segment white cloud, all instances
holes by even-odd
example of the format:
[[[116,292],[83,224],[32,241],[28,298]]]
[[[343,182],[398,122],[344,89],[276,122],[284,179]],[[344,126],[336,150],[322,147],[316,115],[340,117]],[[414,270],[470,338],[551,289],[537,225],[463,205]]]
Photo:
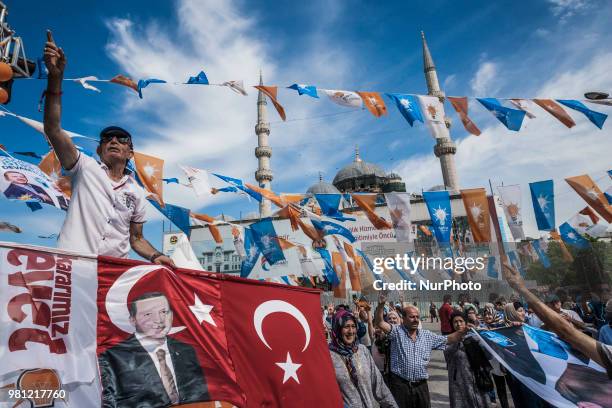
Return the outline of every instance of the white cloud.
[[[559,18],[561,23],[563,23],[576,14],[584,10],[590,6],[588,0],[548,0],[548,2],[551,6],[552,13]]]
[[[499,85],[496,83],[498,70],[497,64],[489,61],[484,61],[481,65],[470,82],[470,85],[475,95],[480,97],[487,96],[490,92],[494,92],[494,90],[499,89]]]
[[[457,78],[457,75],[455,74],[451,74],[446,77],[443,82],[443,90],[444,88],[447,92],[448,90],[448,89],[453,87],[456,82]]]
[[[555,182],[557,224],[561,223],[586,205],[563,179],[567,177],[588,173],[595,179],[599,179],[600,186],[605,190],[610,184],[609,178],[603,172],[610,169],[609,155],[603,153],[612,151],[611,123],[607,122],[603,130],[599,130],[580,113],[567,109],[578,125],[569,130],[539,107],[534,120],[525,119],[522,130],[517,133],[509,131],[500,123],[484,128],[481,137],[470,136],[457,142],[456,164],[461,187],[465,188],[487,186],[490,177],[494,187],[501,184],[520,184],[522,188],[524,213],[528,217],[526,221],[527,232],[532,235],[536,234],[528,187],[527,183],[552,178]],[[556,74],[534,94],[562,97],[578,97],[587,89],[612,89],[612,79],[607,72],[612,63],[612,52],[594,57],[581,68]],[[394,169],[404,178],[408,191],[419,191],[441,183],[440,161],[431,154],[409,158]],[[612,109],[591,104],[592,109],[612,114]]]

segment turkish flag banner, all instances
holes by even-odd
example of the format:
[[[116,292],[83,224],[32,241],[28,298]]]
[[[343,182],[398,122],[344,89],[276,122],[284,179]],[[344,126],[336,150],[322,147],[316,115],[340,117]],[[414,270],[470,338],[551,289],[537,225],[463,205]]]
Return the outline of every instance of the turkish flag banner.
[[[245,396],[238,385],[227,345],[225,316],[221,300],[221,286],[224,282],[212,273],[173,269],[127,260],[98,257],[98,347],[97,351],[102,385],[102,407],[166,406],[205,401],[226,401],[238,406],[245,406]]]
[[[324,334],[318,290],[314,290],[266,283],[236,278],[229,281],[224,281],[222,287],[222,301],[229,349],[235,366],[238,382],[247,395],[247,407],[298,407],[335,408],[342,407],[342,401]]]

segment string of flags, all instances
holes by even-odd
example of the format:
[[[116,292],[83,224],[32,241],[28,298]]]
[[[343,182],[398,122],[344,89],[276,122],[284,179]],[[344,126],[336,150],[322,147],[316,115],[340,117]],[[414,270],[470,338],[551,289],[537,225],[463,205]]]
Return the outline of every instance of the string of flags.
[[[520,131],[525,118],[532,119],[536,118],[533,108],[537,106],[551,115],[569,129],[577,124],[565,108],[581,113],[598,128],[602,129],[607,118],[607,114],[592,110],[584,102],[612,106],[612,101],[600,101],[569,99],[519,98],[478,98],[463,96],[448,96],[447,99],[459,117],[466,131],[478,137],[482,132],[468,114],[470,101],[477,101],[509,130]],[[297,91],[298,96],[305,95],[315,99],[320,99],[319,93],[326,95],[330,101],[341,106],[356,109],[366,109],[377,118],[387,115],[388,111],[383,96],[390,100],[412,128],[416,120],[427,125],[433,138],[441,138],[449,136],[445,121],[444,101],[436,96],[401,93],[388,93],[327,89],[320,88],[310,84],[295,83],[284,88]],[[118,84],[131,89],[142,99],[144,89],[153,84],[222,86],[227,87],[236,93],[244,96],[248,95],[243,80],[234,80],[217,83],[211,83],[203,70],[193,76],[189,76],[183,83],[171,83],[165,80],[156,78],[146,78],[135,80],[124,75],[117,75],[110,79],[99,79],[95,76],[88,76],[64,80],[80,83],[86,90],[101,91],[90,83],[99,82],[108,82]],[[286,111],[278,98],[278,91],[283,88],[275,85],[254,85],[253,87],[264,93],[274,106],[283,122],[287,119]],[[39,61],[38,79],[45,79],[47,75],[43,63]]]

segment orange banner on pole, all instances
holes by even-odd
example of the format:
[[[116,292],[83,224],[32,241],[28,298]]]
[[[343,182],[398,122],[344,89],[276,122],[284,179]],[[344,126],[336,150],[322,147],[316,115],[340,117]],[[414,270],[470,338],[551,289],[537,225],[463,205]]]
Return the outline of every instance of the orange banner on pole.
[[[460,190],[462,198],[466,211],[469,224],[473,235],[474,241],[477,243],[487,243],[491,241],[491,229],[490,220],[491,220],[486,192],[485,188],[478,188],[474,189],[470,189]]]
[[[283,107],[277,100],[277,96],[278,86],[268,86],[258,85],[254,87],[264,93],[271,100],[273,104],[280,116],[283,121],[286,121],[286,116],[285,111]]]
[[[591,207],[609,223],[612,222],[612,206],[608,203],[606,198],[600,189],[590,176],[585,174],[583,175],[567,178],[565,180],[584,200]]]

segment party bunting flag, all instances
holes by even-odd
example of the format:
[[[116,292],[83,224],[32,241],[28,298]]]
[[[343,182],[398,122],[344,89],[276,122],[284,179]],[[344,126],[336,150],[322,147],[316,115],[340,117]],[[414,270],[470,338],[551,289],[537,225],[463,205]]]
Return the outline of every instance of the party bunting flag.
[[[534,104],[535,103],[557,119],[567,127],[570,128],[575,126],[575,122],[559,104],[550,99],[533,99]]]
[[[190,215],[193,219],[204,222],[207,227],[208,227],[211,234],[213,238],[216,243],[223,243],[223,239],[220,232],[218,227],[213,224],[218,221],[209,215],[191,212]]]
[[[468,113],[468,101],[467,97],[448,97],[448,99],[457,113],[459,115],[465,129],[470,133],[476,136],[480,136],[481,132],[474,122],[469,118]]]
[[[574,258],[573,257],[566,246],[559,233],[555,230],[554,230],[550,232],[550,237],[558,243],[560,247],[562,254],[563,259],[567,262],[573,262]]]
[[[256,264],[261,254],[261,250],[256,243],[256,239],[254,234],[252,230],[248,227],[244,229],[244,247],[245,257],[242,262],[241,268],[241,272],[240,276],[244,278],[248,277]]]
[[[346,299],[347,295],[346,278],[347,273],[346,268],[346,264],[343,259],[340,253],[332,250],[331,254],[332,264],[336,275],[339,276],[339,284],[333,287],[334,298]]]
[[[59,188],[65,197],[70,198],[71,196],[71,177],[63,175],[61,164],[54,151],[55,150],[50,150],[42,159],[37,166],[55,183],[55,186]]]
[[[544,180],[546,181],[535,182],[529,184],[538,230],[545,231],[553,231],[555,226],[554,186],[553,180]]]
[[[261,202],[262,198],[261,194],[249,188],[245,187],[242,180],[227,176],[221,175],[213,172],[213,175],[221,179],[229,184],[235,188],[225,190],[235,192],[238,190],[242,192],[255,199],[256,201]],[[224,189],[212,189],[211,191],[214,195],[216,191],[225,191]]]
[[[449,138],[449,131],[446,125],[444,108],[443,104],[438,97],[430,96],[417,95],[421,112],[433,138]]]
[[[520,185],[510,185],[506,186],[498,186],[499,195],[510,230],[512,235],[515,240],[523,240],[525,237],[523,229],[523,224],[521,208],[522,206],[522,198]]]
[[[299,220],[301,215],[301,211],[293,206],[291,205],[287,205],[275,213],[274,216],[285,219],[289,219],[292,231],[296,231],[300,228],[299,224]]]
[[[87,82],[88,81],[98,81],[98,78],[95,76],[88,76],[80,78],[76,78],[72,81],[80,83],[83,88],[94,91],[100,93],[101,91],[97,88]]]
[[[204,71],[200,71],[196,76],[190,76],[186,83],[187,84],[188,84],[209,85],[209,81]]]
[[[48,70],[45,63],[43,57],[38,57],[37,60],[38,75],[37,78],[40,79],[47,79],[48,77]]]
[[[147,198],[148,201],[177,227],[182,231],[189,237],[191,232],[190,223],[190,210],[182,207],[166,203],[163,207],[158,203],[155,199]]]
[[[265,218],[250,225],[256,245],[258,246],[266,260],[272,265],[286,260],[281,246],[278,240],[278,236],[276,232],[271,218]]]
[[[531,243],[540,261],[545,268],[550,268],[551,264],[550,260],[547,254],[547,250],[546,249],[548,245],[541,237],[540,239],[534,240]]]
[[[590,242],[583,237],[567,222],[561,224],[559,228],[560,235],[563,241],[579,249],[585,249],[590,247]]]
[[[140,98],[141,99],[143,98],[142,94],[142,90],[151,84],[156,83],[167,83],[165,82],[167,81],[154,78],[149,78],[151,79],[142,79],[138,81],[137,86],[137,91]]]
[[[249,183],[245,183],[245,187],[259,194],[272,202],[279,207],[283,207],[285,204],[280,197],[273,192],[267,189],[259,187]]]
[[[491,241],[491,235],[490,216],[488,206],[486,190],[483,188],[477,188],[475,189],[470,189],[460,190],[463,202],[466,209],[467,216],[474,242],[479,243],[487,243]]]
[[[194,191],[197,197],[205,196],[209,196],[211,193],[211,188],[209,180],[208,171],[188,166],[179,166],[187,177],[189,185]]]
[[[138,86],[136,82],[135,82],[130,78],[126,76],[120,74],[112,78],[109,82],[116,83],[127,87],[132,89],[138,93],[139,93]]]
[[[367,109],[376,117],[380,117],[387,114],[387,109],[382,98],[378,92],[356,92],[362,99]]]
[[[393,192],[391,193],[386,193],[385,198],[395,233],[397,242],[412,242],[413,239],[411,231],[411,211],[410,194],[405,192]]]
[[[293,89],[297,91],[299,95],[306,95],[310,96],[314,98],[319,98],[316,87],[311,85],[299,84],[295,83],[288,87],[289,89]]]
[[[590,176],[585,174],[583,175],[567,178],[565,180],[583,199],[587,204],[591,207],[609,223],[612,223],[612,207],[600,189]]]
[[[608,202],[608,204],[612,205],[612,186],[610,186],[604,193],[604,195],[606,198]]]
[[[342,194],[315,194],[315,197],[321,209],[323,215],[335,219],[339,221],[356,221],[356,218],[346,217],[339,211],[338,208],[342,199]]]
[[[445,190],[443,191],[431,191],[423,192],[423,196],[431,219],[435,236],[438,243],[449,243],[452,225],[452,215],[449,192]]]
[[[581,102],[577,100],[556,100],[560,103],[570,108],[580,112],[584,114],[588,119],[601,130],[608,116],[606,114],[591,110],[585,105]]]
[[[356,93],[351,91],[335,90],[329,90],[323,89],[322,91],[328,96],[331,101],[342,106],[353,108],[361,108],[363,104],[362,98]]]
[[[163,178],[162,180],[167,184],[172,184],[172,183],[176,184],[180,184],[178,178]]]
[[[607,173],[612,180],[612,170],[608,170]]]
[[[423,225],[419,225],[418,227],[421,232],[425,235],[429,237],[430,236],[432,236],[432,232],[430,228],[427,226]]]
[[[607,236],[608,223],[600,222],[600,219],[590,207],[586,207],[580,211],[567,221],[576,231],[583,235],[588,235],[595,238],[603,237]]]
[[[529,110],[529,106],[527,105],[529,101],[522,99],[511,99],[508,101],[518,109],[525,112],[526,116],[530,119],[533,119],[537,117]]]
[[[377,194],[350,194],[353,200],[364,212],[366,216],[375,228],[380,230],[385,229],[391,229],[392,227],[391,223],[387,221],[383,218],[376,214],[375,210]]]
[[[334,268],[332,261],[332,257],[328,250],[323,248],[314,248],[319,254],[324,262],[324,267],[323,271],[326,278],[329,283],[334,287],[339,286],[340,282]]]
[[[507,129],[514,131],[519,131],[522,125],[523,120],[526,114],[523,110],[514,109],[503,106],[496,98],[477,98],[477,100],[499,120]]]
[[[136,169],[136,173],[139,180],[147,191],[154,194],[163,205],[163,172],[164,160],[156,157],[137,152],[135,152],[133,157]]]
[[[258,85],[253,87],[264,93],[272,102],[282,120],[285,121],[286,119],[286,115],[284,109],[277,100],[277,96],[278,86],[268,86]]]
[[[396,105],[398,109],[402,115],[408,122],[412,127],[414,122],[417,120],[423,123],[423,117],[419,107],[418,99],[414,95],[394,93],[386,93],[385,95],[391,99]]]
[[[315,229],[315,230],[319,231],[322,236],[333,235],[340,235],[348,239],[351,243],[356,241],[356,239],[348,228],[334,222],[315,218],[311,216],[310,220]]]
[[[235,81],[230,81],[224,82],[220,85],[222,86],[226,86],[230,88],[233,91],[244,96],[247,96],[248,94],[246,91],[242,80],[237,80]]]
[[[359,269],[359,263],[358,258],[355,253],[353,246],[346,242],[344,242],[343,245],[344,250],[347,255],[348,259],[347,266],[349,271],[349,275],[351,283],[351,286],[354,291],[362,291],[362,283],[360,278]]]

